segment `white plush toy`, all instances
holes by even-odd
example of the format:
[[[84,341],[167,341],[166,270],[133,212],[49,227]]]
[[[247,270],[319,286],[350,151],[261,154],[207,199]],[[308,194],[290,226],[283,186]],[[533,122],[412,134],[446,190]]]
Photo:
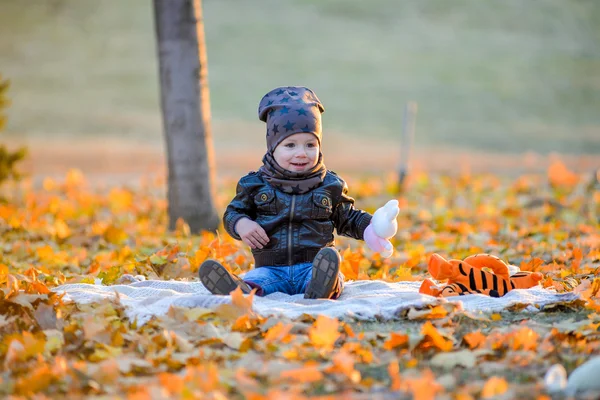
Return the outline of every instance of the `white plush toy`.
[[[387,258],[393,254],[394,249],[389,239],[393,237],[397,231],[397,222],[396,218],[399,212],[398,201],[394,199],[389,201],[382,207],[375,211],[370,224],[366,229],[364,233],[364,239],[370,249],[381,254],[382,257]]]

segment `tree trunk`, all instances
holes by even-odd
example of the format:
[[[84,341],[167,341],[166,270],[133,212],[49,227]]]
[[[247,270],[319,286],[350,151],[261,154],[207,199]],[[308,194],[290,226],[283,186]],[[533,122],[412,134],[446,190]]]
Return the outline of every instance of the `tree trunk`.
[[[216,230],[219,224],[219,218],[215,210],[213,185],[215,172],[210,125],[210,106],[207,76],[207,62],[201,0],[154,0],[154,13],[159,63],[161,102],[168,163],[168,200],[169,228],[174,229],[178,219],[182,218],[189,226],[192,232],[196,233],[202,230]]]

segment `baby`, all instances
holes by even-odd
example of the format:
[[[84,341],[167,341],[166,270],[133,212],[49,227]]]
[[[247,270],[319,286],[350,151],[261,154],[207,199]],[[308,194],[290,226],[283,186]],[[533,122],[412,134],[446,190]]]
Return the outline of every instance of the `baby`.
[[[276,88],[265,95],[260,102],[258,110],[259,119],[267,124],[266,140],[268,148],[258,172],[251,172],[239,180],[235,196],[228,206],[223,218],[224,227],[231,236],[251,247],[256,267],[241,278],[229,273],[226,268],[214,260],[207,260],[200,266],[199,275],[202,282],[212,294],[227,295],[239,286],[245,294],[257,288],[257,295],[262,296],[275,292],[283,292],[291,295],[303,293],[305,298],[338,298],[343,289],[344,276],[340,272],[341,256],[334,247],[334,227],[338,234],[365,241],[373,251],[393,250],[387,239],[377,235],[371,223],[372,215],[354,207],[354,199],[348,195],[348,187],[342,178],[326,168],[321,151],[322,124],[320,118],[325,109],[314,92],[306,87],[289,86]],[[396,232],[395,223],[392,234]]]

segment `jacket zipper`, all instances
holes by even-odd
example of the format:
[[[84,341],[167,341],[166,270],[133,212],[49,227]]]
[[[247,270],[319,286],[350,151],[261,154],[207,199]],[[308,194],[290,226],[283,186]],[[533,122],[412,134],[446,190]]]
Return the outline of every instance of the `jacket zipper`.
[[[291,204],[289,221],[288,238],[288,265],[291,266],[292,264],[292,222],[295,205],[295,195],[292,195],[292,200]]]

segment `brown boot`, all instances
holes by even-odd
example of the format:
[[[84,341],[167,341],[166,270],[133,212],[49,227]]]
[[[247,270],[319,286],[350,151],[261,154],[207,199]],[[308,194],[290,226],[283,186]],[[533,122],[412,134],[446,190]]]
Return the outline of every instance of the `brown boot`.
[[[221,295],[228,295],[239,286],[241,288],[242,292],[247,294],[251,292],[251,288],[240,278],[228,272],[226,268],[217,261],[209,259],[203,262],[199,269],[199,276],[201,281],[204,285],[212,294]]]
[[[305,291],[304,298],[313,299],[323,298],[327,299],[331,297],[336,288],[341,261],[341,257],[336,249],[329,247],[325,247],[318,252],[313,261],[311,281]]]

